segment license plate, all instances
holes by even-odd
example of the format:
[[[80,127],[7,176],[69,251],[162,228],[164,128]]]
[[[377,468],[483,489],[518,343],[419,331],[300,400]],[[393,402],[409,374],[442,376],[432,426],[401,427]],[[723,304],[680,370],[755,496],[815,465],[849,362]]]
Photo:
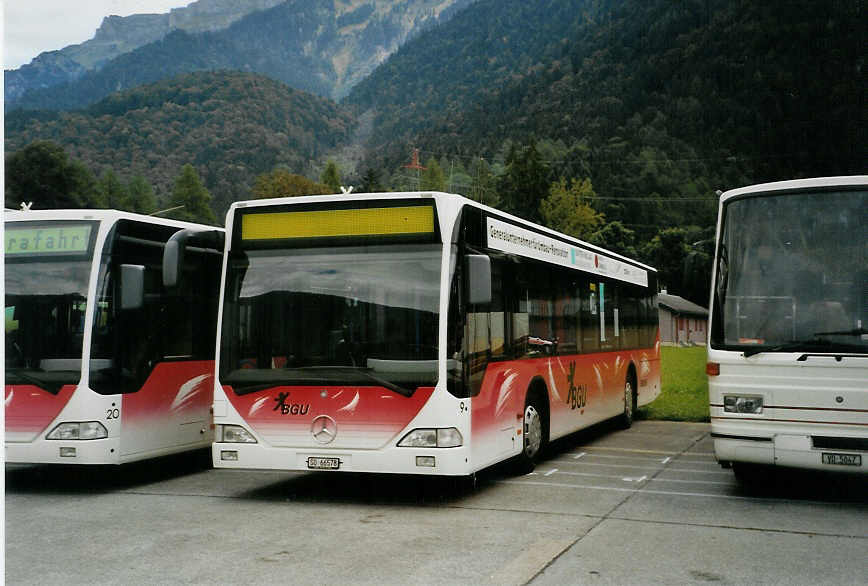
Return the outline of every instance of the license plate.
[[[825,464],[837,465],[854,466],[861,466],[861,455],[857,454],[829,453],[822,453],[822,463]]]
[[[307,467],[310,469],[318,469],[335,470],[339,469],[341,463],[339,458],[315,457],[309,457],[307,460]]]

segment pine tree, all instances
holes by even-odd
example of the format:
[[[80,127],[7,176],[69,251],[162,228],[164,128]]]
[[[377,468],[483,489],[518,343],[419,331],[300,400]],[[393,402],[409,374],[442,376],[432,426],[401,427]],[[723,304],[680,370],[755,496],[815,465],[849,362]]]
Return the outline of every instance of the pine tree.
[[[548,177],[549,171],[533,142],[526,148],[520,149],[513,143],[510,148],[505,161],[506,167],[504,175],[501,177],[499,185],[503,210],[534,222],[540,221],[539,208],[541,200],[546,197],[549,187]]]
[[[131,203],[130,210],[137,213],[150,214],[156,211],[156,202],[152,186],[140,175],[135,175],[127,185],[129,197]]]
[[[119,179],[113,170],[108,169],[101,176],[97,184],[97,188],[101,204],[106,208],[127,211],[132,211],[133,207],[129,192],[127,188]]]
[[[379,174],[375,168],[368,168],[362,178],[362,182],[358,190],[359,193],[372,193],[384,191],[384,189],[380,181]]]
[[[422,173],[420,183],[420,191],[445,191],[446,187],[446,180],[442,168],[436,159],[432,158],[426,163],[426,168]]]
[[[329,192],[335,194],[341,193],[341,180],[339,170],[335,162],[331,160],[329,160],[320,178],[321,183],[328,186],[331,191]]]
[[[180,207],[168,213],[169,217],[182,220],[216,225],[216,217],[209,204],[212,197],[202,183],[196,171],[191,164],[186,164],[182,167],[180,175],[176,178],[169,207]]]

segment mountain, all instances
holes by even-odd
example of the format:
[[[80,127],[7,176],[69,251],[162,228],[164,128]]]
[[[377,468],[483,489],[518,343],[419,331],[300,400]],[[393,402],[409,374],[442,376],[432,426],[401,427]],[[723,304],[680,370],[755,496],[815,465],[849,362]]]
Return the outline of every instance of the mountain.
[[[446,20],[474,0],[287,0],[270,8],[250,12],[220,31],[199,32],[177,27],[152,42],[125,53],[90,71],[74,70],[75,80],[45,88],[26,91],[7,105],[7,109],[71,109],[82,108],[114,92],[188,72],[207,70],[236,70],[260,73],[296,88],[338,99],[409,38],[423,30]],[[72,70],[76,63],[64,62]]]
[[[70,155],[98,174],[112,168],[121,176],[141,175],[154,185],[157,197],[165,199],[183,164],[192,163],[213,196],[212,206],[220,218],[232,202],[250,197],[250,188],[256,175],[284,166],[294,172],[306,171],[311,163],[348,140],[353,126],[353,118],[334,102],[294,89],[260,75],[232,72],[199,72],[114,94],[86,110],[74,112],[16,111],[6,116],[6,150],[11,153],[35,140],[50,140],[63,146]]]
[[[549,152],[550,177],[590,177],[608,221],[619,220],[642,232],[669,225],[710,225],[716,212],[714,190],[779,179],[865,172],[866,119],[864,114],[865,16],[862,4],[844,0],[753,3],[722,0],[541,0],[532,4],[519,0],[481,0],[453,20],[410,41],[352,91],[345,102],[372,117],[375,130],[368,145],[369,166],[395,168],[407,161],[411,147],[421,148],[423,158],[451,156],[465,163],[475,156],[497,161],[509,143],[539,143]]]
[[[185,77],[113,96],[81,113],[19,112],[7,115],[7,152],[37,138],[55,140],[90,165],[135,170],[165,188],[181,159],[208,169],[207,184],[219,197],[218,211],[235,198],[247,197],[252,177],[281,162],[297,173],[308,172],[338,151],[366,157],[355,167],[342,166],[342,175],[356,185],[363,171],[389,188],[418,187],[421,177],[403,169],[412,148],[420,148],[423,165],[433,158],[449,176],[447,188],[470,194],[485,179],[484,194],[500,195],[517,159],[538,156],[544,169],[542,191],[561,178],[591,179],[596,196],[592,203],[624,242],[623,251],[669,227],[698,226],[691,235],[714,224],[717,189],[780,179],[865,172],[865,22],[864,6],[847,0],[771,0],[761,3],[720,0],[574,0],[382,1],[292,0],[244,17],[223,31],[193,34],[176,30],[161,40],[114,59],[102,69],[53,94],[31,95],[31,107],[64,101],[81,104],[152,76],[157,78],[193,67],[268,71],[293,86],[332,96],[352,88],[340,105],[277,85],[268,92],[262,77],[223,73],[213,77]],[[154,88],[203,79],[221,79],[238,90],[235,98],[214,88],[219,109],[211,110],[205,97],[185,102],[185,90],[153,102]],[[291,133],[253,120],[234,100],[250,100],[254,111],[291,107]],[[408,40],[397,51],[385,48],[405,30]],[[302,103],[316,112],[310,120],[297,120]],[[200,128],[220,137],[218,148]],[[378,59],[384,62],[357,82]],[[289,138],[309,137],[290,145]],[[224,136],[226,127],[239,136]],[[249,122],[252,132],[238,130]]]
[[[80,44],[69,46],[60,50],[41,53],[29,63],[17,69],[5,71],[5,102],[13,103],[20,99],[28,90],[46,88],[76,80],[89,71],[96,71],[116,57],[163,38],[173,30],[181,30],[191,33],[222,30],[249,13],[266,9],[286,0],[198,0],[185,7],[176,8],[165,14],[139,14],[123,17],[113,15],[105,17],[93,38]]]

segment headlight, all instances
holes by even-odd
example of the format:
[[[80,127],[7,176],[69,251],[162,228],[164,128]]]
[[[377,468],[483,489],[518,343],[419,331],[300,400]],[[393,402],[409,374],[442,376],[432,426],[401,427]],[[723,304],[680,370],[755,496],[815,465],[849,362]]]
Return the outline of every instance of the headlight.
[[[398,443],[398,447],[412,447],[443,448],[458,447],[463,445],[463,439],[460,433],[455,427],[450,428],[424,428],[414,429],[403,437]]]
[[[68,422],[57,425],[45,438],[49,440],[84,440],[103,439],[108,437],[107,429],[99,422],[94,421],[88,422]]]
[[[724,395],[724,411],[730,413],[740,413],[757,414],[762,413],[763,403],[763,398],[759,396],[750,396]]]
[[[222,425],[222,431],[221,442],[228,443],[257,443],[257,441],[250,432],[241,426],[235,425]]]

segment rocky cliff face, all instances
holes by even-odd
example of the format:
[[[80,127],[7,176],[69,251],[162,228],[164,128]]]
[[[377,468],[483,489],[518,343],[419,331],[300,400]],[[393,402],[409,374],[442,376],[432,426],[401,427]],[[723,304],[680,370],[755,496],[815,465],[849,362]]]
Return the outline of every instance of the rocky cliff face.
[[[233,70],[259,73],[298,89],[338,100],[414,35],[447,19],[476,0],[246,0],[242,5],[249,13],[241,15],[240,0],[201,0],[184,9],[177,9],[168,14],[106,18],[93,40],[58,52],[42,55],[29,65],[6,75],[6,110],[18,108],[64,110],[81,108],[115,92],[176,75],[197,71]]]
[[[4,92],[7,103],[16,101],[28,90],[50,87],[78,79],[86,72],[98,69],[116,57],[163,38],[173,30],[182,30],[193,33],[222,30],[249,14],[276,6],[286,0],[198,0],[185,7],[173,9],[167,14],[138,14],[125,17],[115,16],[105,17],[94,38],[77,45],[72,45],[60,50],[43,53],[19,69],[6,71]]]

